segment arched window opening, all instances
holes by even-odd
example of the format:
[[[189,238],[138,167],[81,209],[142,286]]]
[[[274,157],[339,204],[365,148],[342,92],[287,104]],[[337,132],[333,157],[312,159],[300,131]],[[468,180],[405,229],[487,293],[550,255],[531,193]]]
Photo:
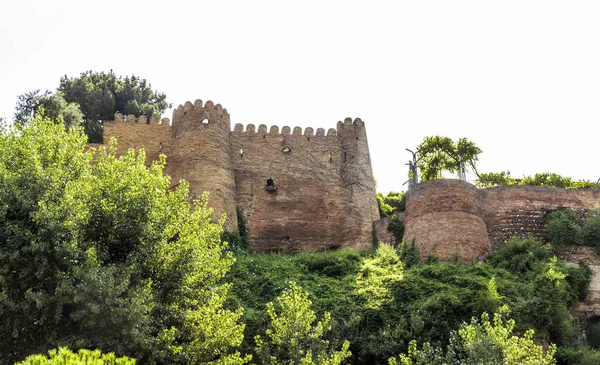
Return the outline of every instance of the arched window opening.
[[[201,124],[208,124],[210,122],[209,117],[209,115],[207,111],[206,110],[202,110],[200,114],[200,120]]]
[[[289,146],[285,146],[282,151],[285,153],[287,153],[291,152],[291,148]]]

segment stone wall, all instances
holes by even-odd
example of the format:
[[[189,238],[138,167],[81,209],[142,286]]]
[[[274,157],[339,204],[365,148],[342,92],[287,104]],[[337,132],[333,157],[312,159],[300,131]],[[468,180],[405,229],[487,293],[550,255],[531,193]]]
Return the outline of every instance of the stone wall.
[[[570,208],[581,217],[600,202],[600,191],[593,189],[569,189],[514,185],[510,186],[496,187],[480,190],[485,209],[484,217],[489,235],[493,245],[497,246],[502,244],[512,237],[544,239],[546,235],[546,221],[548,213],[564,208]]]
[[[466,182],[458,180],[433,180],[424,182],[412,187],[408,192],[406,206],[405,231],[405,241],[410,242],[414,241],[422,259],[432,255],[447,261],[456,255],[466,260],[476,260],[481,258],[490,251],[491,247],[483,217],[483,203],[476,187]]]
[[[237,229],[236,207],[241,208],[247,222],[250,248],[257,251],[315,251],[341,247],[367,249],[371,248],[373,221],[379,217],[365,126],[361,120],[347,118],[329,130],[308,128],[272,127],[248,125],[245,130],[243,125],[237,124],[232,132],[229,113],[218,104],[197,100],[180,105],[174,112],[172,127],[168,122],[147,124],[131,116],[103,124],[105,144],[110,137],[117,137],[120,155],[130,148],[144,148],[149,161],[157,159],[160,153],[167,154],[166,173],[172,176],[174,185],[180,178],[189,181],[191,198],[199,198],[204,191],[210,192],[209,205],[216,210],[213,218],[217,219],[224,213],[227,217],[225,228],[229,230]],[[266,192],[267,179],[275,180],[276,191]]]
[[[106,145],[113,137],[117,139],[118,154],[121,155],[127,152],[129,148],[145,148],[148,163],[149,162],[156,160],[160,154],[169,154],[172,141],[171,134],[170,121],[167,117],[160,120],[153,118],[148,122],[144,115],[137,118],[134,115],[124,116],[118,112],[113,121],[105,121],[103,124],[103,141]]]
[[[511,237],[544,239],[546,235],[546,221],[548,213],[563,208],[570,208],[580,217],[600,203],[600,191],[593,189],[569,189],[523,186],[510,186],[479,189],[464,181],[445,179],[424,182],[413,187],[408,191],[405,224],[405,238],[408,242],[414,239],[422,257],[431,254],[443,259],[450,259],[455,253],[468,260],[485,257],[492,248],[503,244]]]
[[[242,210],[247,221],[250,248],[259,251],[314,251],[342,247],[361,249],[370,249],[372,238],[372,221],[378,217],[374,185],[370,191],[364,191],[373,181],[369,166],[355,166],[363,164],[361,152],[348,147],[345,139],[367,138],[365,133],[340,136],[340,129],[353,131],[358,121],[339,124],[337,129],[308,129],[283,127],[280,132],[277,126],[272,127],[248,125],[245,132],[241,124],[236,125],[231,137],[236,184],[237,204]],[[369,168],[368,178],[358,174],[352,179],[343,174],[350,169],[357,170]],[[266,190],[268,179],[273,179],[276,189]]]

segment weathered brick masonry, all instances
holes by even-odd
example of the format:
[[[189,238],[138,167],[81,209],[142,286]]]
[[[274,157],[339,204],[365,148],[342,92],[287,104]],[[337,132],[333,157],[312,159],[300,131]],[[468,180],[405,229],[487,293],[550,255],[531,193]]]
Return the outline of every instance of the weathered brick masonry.
[[[544,239],[546,233],[546,217],[548,213],[563,208],[569,208],[575,211],[580,217],[600,203],[600,191],[593,189],[569,189],[523,186],[509,186],[479,189],[469,183],[458,180],[434,180],[423,182],[410,189],[407,197],[405,225],[405,238],[410,242],[413,238],[423,257],[431,254],[446,260],[457,254],[468,260],[481,258],[488,254],[492,248],[502,244],[512,237]]]
[[[365,127],[360,119],[346,119],[327,131],[323,129],[301,128],[257,126],[236,124],[232,132],[229,113],[218,104],[198,100],[181,105],[174,111],[172,127],[166,120],[159,126],[155,120],[148,124],[131,117],[104,123],[104,141],[115,136],[122,154],[129,148],[144,148],[149,159],[156,159],[161,152],[167,155],[166,173],[172,176],[174,182],[183,179],[189,181],[192,197],[197,198],[205,191],[210,192],[209,205],[214,208],[217,217],[223,213],[227,214],[226,230],[237,229],[236,209],[240,208],[247,222],[250,249],[258,251],[315,251],[341,247],[367,249],[371,247],[373,221],[378,218],[377,202]],[[275,189],[265,190],[269,179],[274,181]]]
[[[361,120],[347,118],[329,130],[307,128],[273,127],[236,124],[232,131],[229,113],[217,103],[198,101],[181,105],[174,111],[172,126],[168,119],[146,121],[144,117],[116,115],[115,120],[104,123],[104,141],[116,136],[121,154],[129,148],[144,148],[149,161],[156,160],[161,153],[167,155],[166,173],[172,175],[174,184],[181,179],[189,180],[191,197],[198,199],[205,190],[210,194],[209,205],[215,209],[215,219],[226,213],[225,229],[237,229],[237,209],[241,210],[247,223],[250,249],[258,251],[315,251],[343,247],[365,250],[371,248],[373,231],[381,241],[393,243],[393,237],[386,229],[389,221],[379,220],[374,182],[365,127]],[[406,240],[415,242],[423,258],[430,254],[446,260],[456,255],[468,260],[483,258],[494,248],[512,237],[542,238],[546,235],[545,220],[548,213],[561,208],[571,208],[581,216],[600,202],[600,191],[591,189],[567,189],[515,186],[480,189],[466,182],[457,180],[436,180],[420,183],[408,191],[404,220]],[[275,185],[267,190],[269,179]]]

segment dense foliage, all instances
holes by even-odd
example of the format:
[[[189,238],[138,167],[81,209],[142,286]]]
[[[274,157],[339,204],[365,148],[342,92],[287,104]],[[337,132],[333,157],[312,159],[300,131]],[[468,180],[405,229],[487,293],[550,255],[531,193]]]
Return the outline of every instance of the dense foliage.
[[[265,332],[269,321],[264,308],[289,286],[290,281],[296,282],[308,291],[317,314],[331,313],[332,330],[326,337],[334,346],[341,346],[344,340],[350,341],[351,364],[385,364],[390,357],[407,352],[411,339],[421,343],[428,342],[435,347],[448,346],[452,332],[458,330],[463,322],[467,322],[485,312],[490,314],[503,311],[516,323],[515,331],[522,334],[529,328],[536,330],[534,340],[563,346],[576,344],[579,334],[579,323],[571,316],[569,308],[575,301],[584,297],[591,272],[586,266],[570,267],[553,258],[552,249],[531,240],[513,240],[490,255],[484,264],[437,263],[404,265],[400,262],[403,257],[414,257],[414,246],[403,247],[398,255],[379,250],[361,254],[350,250],[315,254],[304,253],[296,255],[265,254],[239,254],[228,276],[233,285],[228,304],[231,308],[245,307],[244,318],[247,325],[242,352],[252,352],[254,345],[254,337]]]
[[[88,71],[84,72],[78,77],[62,77],[58,88],[68,102],[75,102],[79,104],[86,120],[112,120],[115,113],[120,112],[125,114],[144,115],[149,118],[153,115],[159,115],[170,106],[166,99],[166,95],[153,90],[150,83],[146,80],[136,76],[117,77],[112,71],[108,73]]]
[[[552,365],[556,364],[554,357],[557,348],[553,345],[546,349],[534,343],[533,339],[534,331],[530,329],[520,336],[513,333],[515,326],[515,320],[503,321],[501,314],[495,314],[492,322],[490,321],[488,314],[484,313],[479,321],[474,317],[469,324],[463,323],[458,331],[452,333],[449,344],[445,350],[433,347],[429,343],[425,342],[419,351],[416,341],[411,341],[407,354],[400,354],[399,359],[390,358],[389,365],[442,365],[451,364],[478,365],[482,364],[491,365],[514,365],[523,364]]]
[[[378,193],[377,196],[378,207],[380,216],[382,218],[386,216],[391,216],[399,212],[405,211],[406,207],[406,192],[390,192],[386,195],[381,194],[383,193]]]
[[[572,245],[583,244],[593,247],[600,252],[600,209],[595,209],[588,211],[583,219],[577,217],[573,211],[569,209],[562,209],[549,214],[547,219],[548,239],[556,251],[567,245]]]
[[[492,173],[482,173],[478,174],[476,181],[476,186],[480,188],[484,188],[496,186],[501,186],[512,185],[517,181],[510,176],[510,171],[503,171],[498,173],[490,172]]]
[[[592,182],[583,180],[577,181],[573,181],[570,177],[565,177],[555,173],[537,173],[533,176],[527,176],[522,179],[518,180],[518,185],[529,186],[536,186],[579,189],[586,188],[592,188],[596,187],[596,184]],[[488,173],[481,173],[477,175],[476,185],[480,188],[484,188],[496,186],[512,185],[517,183],[517,180],[510,176],[510,171],[496,173],[494,172]]]
[[[67,132],[62,125],[37,118],[23,125],[0,130],[0,319],[0,356],[5,364],[60,346],[75,348],[96,348],[134,357],[144,364],[193,364],[207,362],[234,364],[243,362],[241,356],[230,350],[242,342],[244,326],[238,322],[242,312],[222,309],[229,287],[220,283],[233,261],[231,255],[223,255],[224,244],[220,240],[221,226],[210,222],[211,211],[200,202],[191,211],[186,183],[173,191],[169,177],[163,176],[164,159],[147,167],[143,150],[137,156],[133,150],[117,159],[113,142],[108,149],[85,151],[86,139],[81,130],[74,128]]]
[[[117,77],[111,69],[110,73],[90,71],[83,72],[77,77],[62,76],[56,93],[46,92],[41,95],[39,89],[19,96],[14,117],[16,122],[23,123],[28,119],[37,115],[41,109],[45,109],[45,115],[53,119],[61,117],[64,121],[67,127],[83,124],[86,133],[91,142],[102,142],[102,130],[101,121],[114,119],[115,113],[132,114],[136,116],[145,115],[149,120],[152,115],[160,116],[165,110],[171,106],[166,100],[166,94],[154,90],[148,81],[135,75],[123,77]]]
[[[98,349],[94,351],[83,349],[75,353],[66,348],[60,348],[48,351],[49,356],[46,356],[39,354],[28,356],[24,361],[16,363],[15,365],[109,365],[135,365],[136,361],[127,357],[121,357],[117,358],[113,353],[102,354]]]
[[[18,101],[15,110],[14,117],[14,121],[23,125],[29,119],[42,113],[50,119],[64,122],[65,126],[68,128],[75,126],[79,126],[83,121],[83,115],[78,104],[73,102],[67,102],[61,92],[52,94],[48,89],[42,95],[38,89],[18,96]]]
[[[282,364],[291,365],[339,365],[352,354],[348,350],[349,344],[346,340],[342,345],[340,350],[336,350],[330,346],[329,341],[323,339],[324,334],[331,330],[330,322],[331,318],[328,312],[324,314],[323,319],[316,322],[317,318],[312,308],[312,302],[308,299],[309,294],[292,281],[289,287],[273,302],[266,303],[267,311],[270,318],[270,324],[264,339],[260,336],[255,336],[257,359],[261,364],[276,365]]]
[[[461,138],[455,142],[448,137],[438,136],[425,137],[423,142],[417,148],[418,158],[417,165],[421,173],[421,180],[427,180],[438,179],[442,177],[443,172],[457,173],[459,179],[466,180],[465,173],[470,169],[476,173],[475,165],[482,150],[471,141],[465,138]]]

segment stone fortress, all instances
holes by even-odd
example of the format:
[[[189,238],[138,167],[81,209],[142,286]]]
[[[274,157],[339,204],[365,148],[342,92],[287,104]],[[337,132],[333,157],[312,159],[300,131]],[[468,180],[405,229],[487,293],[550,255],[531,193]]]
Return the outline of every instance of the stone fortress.
[[[217,218],[224,212],[227,217],[224,229],[237,230],[238,212],[246,222],[249,247],[253,251],[278,252],[317,251],[338,248],[370,249],[374,238],[390,243],[394,239],[386,229],[389,219],[379,219],[374,182],[364,121],[347,118],[330,130],[307,128],[273,127],[236,124],[232,131],[228,111],[216,103],[198,101],[181,105],[174,111],[172,123],[167,118],[149,120],[116,114],[115,120],[104,123],[104,142],[115,136],[122,154],[129,148],[144,148],[149,161],[157,159],[161,153],[167,156],[166,173],[172,176],[174,186],[181,179],[189,180],[191,197],[199,198],[204,191],[209,192],[209,206],[213,207]],[[422,182],[410,188],[407,195],[406,212],[399,215],[405,226],[405,241],[414,241],[423,258],[431,254],[447,261],[456,255],[467,260],[477,260],[484,257],[494,248],[512,237],[544,238],[547,213],[562,208],[570,208],[580,215],[600,204],[600,191],[596,189],[567,189],[519,186],[510,186],[480,189],[464,181],[447,179]]]
[[[238,210],[246,221],[249,249],[262,252],[277,251],[285,252],[316,251],[338,248],[352,248],[363,250],[371,248],[373,221],[379,217],[365,125],[361,120],[347,118],[333,130],[293,127],[260,126],[236,124],[231,130],[230,114],[219,104],[197,100],[193,103],[187,102],[174,110],[172,124],[167,118],[150,120],[117,114],[114,121],[105,122],[103,132],[105,142],[115,136],[121,154],[129,148],[145,148],[148,161],[157,159],[161,153],[167,156],[166,174],[171,175],[174,186],[181,179],[188,180],[192,198],[199,199],[204,191],[209,192],[209,206],[215,209],[215,218],[226,214],[225,230],[238,230]]]

